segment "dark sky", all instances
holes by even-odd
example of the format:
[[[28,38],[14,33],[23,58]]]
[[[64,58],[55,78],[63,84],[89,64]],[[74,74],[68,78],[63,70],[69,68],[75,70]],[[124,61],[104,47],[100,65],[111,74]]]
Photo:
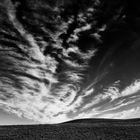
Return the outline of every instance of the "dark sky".
[[[45,1],[27,0],[23,1],[17,0],[5,0],[0,3],[0,90],[0,125],[15,124],[50,123],[57,123],[74,119],[85,118],[109,118],[118,119],[139,118],[140,107],[139,103],[140,81],[140,30],[140,10],[137,0],[120,0],[116,1],[108,0],[91,0],[59,1],[49,0]]]

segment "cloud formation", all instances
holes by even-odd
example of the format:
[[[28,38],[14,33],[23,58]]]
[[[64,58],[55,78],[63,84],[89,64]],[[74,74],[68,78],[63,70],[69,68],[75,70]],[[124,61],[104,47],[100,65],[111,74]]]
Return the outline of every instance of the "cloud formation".
[[[80,107],[83,97],[87,96],[93,92],[93,88],[89,91],[85,91],[82,96],[78,94],[81,94],[80,84],[83,79],[83,72],[88,66],[88,61],[94,56],[95,52],[94,48],[90,51],[86,52],[82,52],[77,46],[72,46],[72,45],[68,48],[63,48],[62,41],[59,37],[61,30],[65,31],[68,27],[69,23],[62,23],[59,30],[54,33],[43,27],[43,31],[46,32],[50,36],[54,43],[51,45],[51,52],[46,54],[45,55],[43,51],[49,47],[43,48],[43,45],[48,43],[40,40],[41,44],[37,41],[35,36],[25,29],[24,25],[19,21],[16,15],[16,9],[10,0],[8,0],[8,9],[5,5],[5,10],[7,10],[8,22],[10,22],[9,28],[11,27],[12,29],[17,31],[17,33],[14,37],[18,40],[20,36],[24,43],[20,40],[19,41],[7,40],[16,46],[9,46],[5,53],[4,44],[1,44],[1,55],[0,60],[2,61],[0,71],[0,78],[1,76],[0,85],[0,105],[3,110],[13,113],[21,117],[25,117],[43,123],[56,123],[68,120],[67,112],[74,111],[76,107]],[[80,32],[80,30],[88,30],[89,28],[82,27],[76,32]],[[74,56],[80,60],[78,61],[71,56],[72,53]],[[57,70],[60,68],[65,68],[62,72]],[[20,49],[21,53],[15,53]],[[57,51],[61,51],[58,55]],[[57,59],[61,59],[61,62]],[[60,28],[63,26],[63,29]],[[6,42],[6,38],[4,38]],[[78,96],[76,100],[77,94]]]
[[[128,114],[131,117],[139,111],[138,104],[136,104],[139,100],[139,96],[136,96],[140,90],[140,81],[137,77],[130,85],[120,88],[121,81],[117,80],[112,84],[102,85],[102,81],[108,72],[108,68],[100,70],[106,61],[112,54],[115,49],[111,50],[107,54],[100,50],[98,45],[102,43],[102,38],[101,33],[109,28],[110,25],[106,24],[100,25],[92,16],[98,11],[92,6],[78,12],[76,16],[69,11],[65,11],[70,15],[67,17],[63,17],[63,11],[68,9],[60,9],[54,6],[53,9],[50,5],[44,6],[42,4],[33,6],[23,5],[31,12],[26,11],[21,7],[18,9],[19,3],[14,4],[9,0],[0,3],[0,8],[4,9],[2,14],[7,15],[0,20],[0,60],[1,64],[0,71],[0,108],[10,113],[14,113],[20,117],[25,117],[41,123],[57,123],[67,121],[72,119],[101,117],[108,118],[127,118]],[[95,66],[98,72],[94,71],[93,61],[99,62],[99,66]],[[94,6],[98,8],[99,1],[96,1]],[[97,53],[103,53],[105,57]],[[87,38],[89,38],[85,41],[80,41]],[[117,17],[113,17],[115,21]],[[92,73],[96,72],[92,77]],[[99,57],[102,57],[101,62]],[[130,106],[135,104],[135,107]],[[17,14],[18,11],[21,15]],[[23,10],[19,12],[18,10]]]

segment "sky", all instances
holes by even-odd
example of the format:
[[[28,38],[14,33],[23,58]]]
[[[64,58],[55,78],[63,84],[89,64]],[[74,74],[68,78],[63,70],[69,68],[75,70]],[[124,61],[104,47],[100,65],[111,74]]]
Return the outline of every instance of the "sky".
[[[9,113],[2,111],[4,110],[0,110],[0,125],[22,125],[33,124],[37,124],[37,122],[35,122],[35,121],[24,118],[17,117],[17,115],[11,114],[7,114]]]
[[[110,1],[106,2],[102,0],[92,1],[87,2],[84,0],[80,3],[72,1],[63,2],[59,5],[53,1],[34,1],[34,0],[22,2],[19,0],[12,1],[8,0],[0,2],[1,13],[0,11],[0,101],[0,125],[31,124],[48,124],[59,123],[75,119],[90,118],[128,119],[133,118],[139,118],[140,114],[140,73],[140,54],[140,41],[139,10],[135,2],[132,6],[134,10],[132,11],[129,1],[126,5],[120,1],[115,3]]]

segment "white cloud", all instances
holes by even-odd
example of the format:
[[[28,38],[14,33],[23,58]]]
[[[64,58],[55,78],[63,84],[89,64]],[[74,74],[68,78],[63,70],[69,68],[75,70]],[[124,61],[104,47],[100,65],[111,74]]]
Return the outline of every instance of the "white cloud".
[[[135,108],[134,108],[126,110],[121,111],[116,113],[112,113],[104,114],[98,117],[100,118],[104,118],[117,119],[128,119],[133,118],[135,117],[131,117],[139,111],[139,107]]]
[[[74,32],[76,34],[80,32],[85,31],[91,29],[91,25],[89,24],[85,24],[87,25],[80,27],[82,28],[76,28]]]
[[[95,115],[98,115],[98,108],[95,108],[89,111],[87,111],[77,114],[78,115],[73,118],[73,119],[77,119],[81,118],[79,119],[88,118],[94,118]]]
[[[119,82],[116,81],[113,85],[104,90],[103,95],[102,93],[103,97],[105,93],[107,95],[105,96],[109,96],[107,97],[112,99],[112,101],[118,98],[127,96],[132,95],[138,92],[139,90],[140,92],[140,80],[136,79],[138,80],[136,80],[131,84],[125,88],[121,91],[120,91],[119,87],[118,89]]]
[[[139,90],[140,92],[140,80],[135,80],[132,84],[124,89],[121,93],[122,96],[127,96],[137,93]]]
[[[94,88],[90,88],[92,89],[88,89],[85,93],[86,96],[90,95],[94,92]]]
[[[81,82],[82,79],[83,81],[84,76],[85,75],[79,72],[71,71],[67,71],[63,73],[66,74],[66,78],[67,78],[71,81],[75,83],[75,82],[79,83],[77,82]]]
[[[19,43],[18,46],[26,53],[31,57],[26,61],[19,61],[14,58],[10,57],[4,57],[10,62],[14,65],[12,66],[6,65],[8,70],[3,77],[0,74],[0,106],[5,110],[9,112],[14,113],[21,117],[23,116],[30,119],[44,123],[56,123],[68,120],[71,120],[67,115],[70,111],[77,112],[77,108],[84,104],[85,98],[92,95],[95,91],[94,90],[94,84],[98,82],[104,76],[102,75],[97,77],[94,82],[90,85],[85,90],[81,91],[79,83],[83,80],[84,76],[83,71],[89,67],[89,60],[95,55],[96,51],[95,49],[90,50],[86,52],[82,52],[77,46],[71,45],[67,48],[62,45],[62,41],[59,37],[59,34],[66,33],[68,26],[72,23],[74,18],[72,16],[69,20],[69,23],[64,23],[60,26],[60,30],[53,34],[52,32],[44,28],[40,28],[46,33],[49,34],[54,43],[51,47],[54,49],[61,50],[61,54],[54,54],[58,57],[63,61],[64,70],[57,75],[57,70],[59,63],[55,57],[50,55],[52,54],[43,55],[43,49],[38,45],[34,36],[24,29],[23,25],[17,20],[14,7],[13,8],[11,4],[11,9],[7,9],[9,14],[9,19],[14,27],[27,42],[28,42],[29,46],[24,45]],[[92,102],[90,102],[83,107],[83,110],[85,110],[92,106],[108,99],[112,99],[111,102],[118,98],[134,94],[140,90],[140,81],[136,79],[136,81],[122,91],[119,90],[117,83],[115,83],[104,91],[93,98],[92,97]],[[108,111],[114,110],[121,107],[133,103],[132,102],[123,103],[111,108],[111,107],[105,110],[98,110],[101,108],[94,108],[85,113],[84,111],[76,117],[92,117],[101,113]],[[90,24],[86,24],[83,27],[75,29],[73,35],[67,40],[70,42],[74,40],[75,42],[78,38],[78,33],[88,30],[92,28]],[[74,53],[82,62],[77,61],[71,58],[70,53]],[[94,33],[93,36],[100,40],[100,36],[98,33]],[[60,77],[62,72],[66,78],[67,82],[60,79],[64,77]],[[105,30],[106,26],[99,29],[99,32]],[[43,48],[47,43],[41,40]],[[34,59],[39,61],[39,63],[34,62],[30,58],[34,58]],[[114,114],[114,117],[120,117],[119,114]],[[127,112],[121,112],[122,116],[126,117],[124,114]],[[17,82],[21,87],[19,88],[16,86]],[[67,68],[72,69],[72,71],[68,71]],[[87,9],[92,12],[94,9]],[[135,112],[134,108],[130,113]],[[84,22],[82,16],[80,20]],[[20,81],[13,80],[14,78],[19,80]]]
[[[9,19],[12,23],[15,28],[21,35],[30,45],[29,47],[28,45],[28,49],[22,45],[20,43],[19,46],[20,48],[27,53],[36,60],[41,61],[41,62],[44,61],[44,57],[42,53],[41,52],[40,48],[36,42],[36,41],[32,35],[25,30],[21,23],[17,20],[16,15],[16,10],[14,6],[11,2],[10,0],[6,0],[7,4],[8,4],[7,8]]]
[[[102,102],[108,98],[108,96],[104,94],[105,95],[99,94],[98,95],[92,98],[91,99],[89,103],[85,104],[83,108],[82,109],[82,110],[86,110],[97,104],[101,103]]]
[[[139,107],[130,109],[126,109],[126,110],[124,109],[119,111],[118,109],[122,107],[126,106],[132,103],[134,103],[134,101],[128,101],[130,102],[123,103],[117,106],[117,105],[114,107],[104,110],[100,110],[100,106],[97,107],[92,109],[86,110],[83,112],[78,114],[74,119],[83,118],[101,118],[116,119],[125,119],[136,118],[138,118],[136,117],[140,115],[139,112],[140,108]]]

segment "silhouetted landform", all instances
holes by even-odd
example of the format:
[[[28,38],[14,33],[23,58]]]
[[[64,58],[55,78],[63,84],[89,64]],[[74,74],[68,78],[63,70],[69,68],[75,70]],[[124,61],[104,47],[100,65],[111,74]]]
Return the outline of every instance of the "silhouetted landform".
[[[0,129],[0,140],[140,140],[140,119],[122,120],[101,119],[81,119],[79,120],[70,121],[68,122],[59,124],[55,124],[49,125],[51,124],[41,125],[25,125],[5,126],[1,126]]]
[[[97,124],[95,123],[100,124],[104,124],[108,123],[115,124],[121,124],[119,123],[124,124],[126,125],[128,122],[128,124],[132,123],[130,124],[139,123],[140,123],[140,119],[139,118],[129,119],[111,119],[99,118],[95,119],[97,118],[93,119],[88,118],[84,119],[81,119],[73,120],[62,123],[60,124],[74,123],[74,124],[78,123],[90,125],[88,124]]]

